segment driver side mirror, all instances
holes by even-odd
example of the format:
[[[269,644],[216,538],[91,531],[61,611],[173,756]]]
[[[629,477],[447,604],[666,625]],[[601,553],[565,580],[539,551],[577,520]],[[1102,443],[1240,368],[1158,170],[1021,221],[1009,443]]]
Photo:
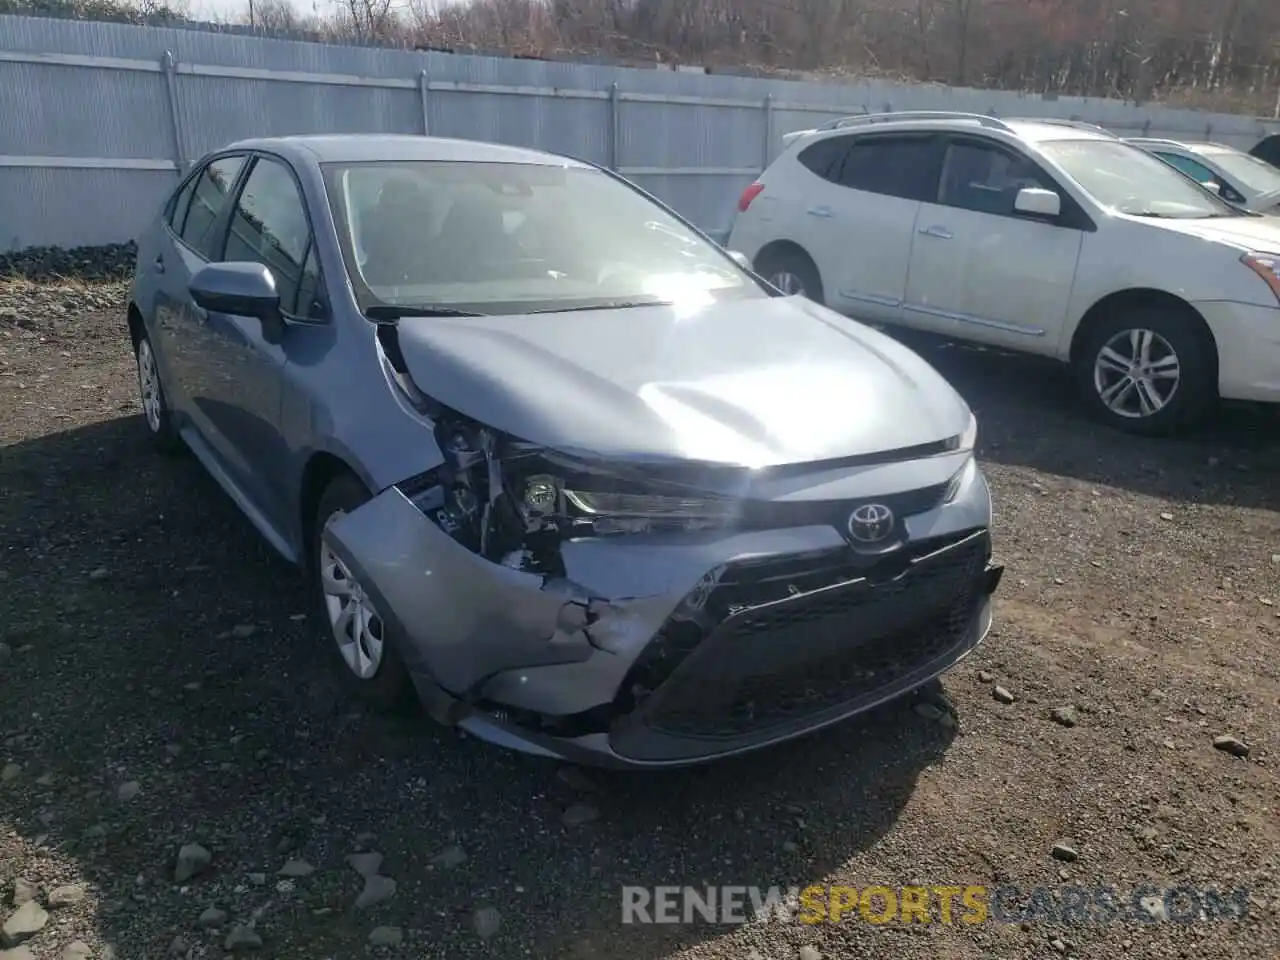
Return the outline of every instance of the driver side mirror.
[[[749,272],[753,270],[750,260],[742,252],[734,250],[727,251],[730,258],[743,269]]]
[[[268,339],[282,327],[283,321],[280,306],[280,300],[273,274],[265,265],[255,262],[226,262],[207,264],[194,275],[188,287],[195,303],[203,309],[213,312],[253,317],[259,320]]]
[[[1015,212],[1036,216],[1051,218],[1055,218],[1061,215],[1061,198],[1056,192],[1039,188],[1024,188],[1019,190],[1015,198],[1014,205]]]

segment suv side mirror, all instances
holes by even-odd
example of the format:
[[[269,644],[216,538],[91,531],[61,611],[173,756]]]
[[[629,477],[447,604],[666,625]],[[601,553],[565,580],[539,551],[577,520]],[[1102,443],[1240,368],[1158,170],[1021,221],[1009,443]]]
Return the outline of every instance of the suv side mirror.
[[[207,264],[195,274],[189,284],[190,293],[198,306],[209,311],[257,318],[262,323],[265,334],[279,328],[283,322],[280,307],[280,300],[272,273],[265,265],[255,262],[225,262]]]
[[[1039,188],[1023,188],[1015,195],[1014,210],[1019,213],[1051,218],[1057,218],[1061,213],[1061,198],[1056,192]]]
[[[1216,181],[1207,181],[1202,183],[1203,187],[1215,195],[1221,196],[1221,184]]]

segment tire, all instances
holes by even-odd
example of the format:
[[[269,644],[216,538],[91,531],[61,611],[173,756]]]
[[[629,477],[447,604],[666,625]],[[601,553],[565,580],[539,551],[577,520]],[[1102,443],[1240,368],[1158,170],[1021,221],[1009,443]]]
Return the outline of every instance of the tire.
[[[796,249],[784,248],[766,251],[757,258],[754,266],[755,272],[784,293],[803,295],[820,304],[825,302],[821,280],[815,264],[805,253]]]
[[[1151,303],[1121,307],[1107,314],[1090,330],[1075,362],[1075,374],[1081,399],[1092,416],[1115,429],[1139,435],[1159,436],[1172,434],[1203,421],[1217,401],[1216,376],[1212,344],[1189,309]],[[1148,376],[1135,383],[1124,366],[1132,359],[1141,365],[1145,346]]]
[[[169,455],[179,452],[183,446],[176,430],[160,377],[154,351],[148,336],[144,331],[135,346],[135,359],[139,389],[139,397],[143,410],[143,423],[152,444],[159,452]]]
[[[378,712],[400,712],[416,703],[413,684],[386,622],[376,613],[362,641],[353,641],[350,623],[343,634],[350,647],[340,643],[334,618],[346,604],[339,597],[327,598],[325,588],[326,570],[334,574],[333,579],[356,585],[359,595],[364,595],[357,581],[339,560],[322,544],[322,533],[329,520],[337,515],[351,512],[370,500],[370,495],[362,483],[351,474],[343,473],[331,480],[321,496],[311,526],[308,555],[308,577],[315,610],[323,629],[322,638],[334,658],[348,688],[360,699]],[[358,653],[369,654],[373,635],[381,638],[381,648],[377,661],[367,673],[361,673],[348,657]],[[367,611],[374,607],[366,597],[360,607]],[[364,661],[354,661],[368,667],[373,658],[366,657]],[[335,601],[336,607],[331,609],[330,599]]]

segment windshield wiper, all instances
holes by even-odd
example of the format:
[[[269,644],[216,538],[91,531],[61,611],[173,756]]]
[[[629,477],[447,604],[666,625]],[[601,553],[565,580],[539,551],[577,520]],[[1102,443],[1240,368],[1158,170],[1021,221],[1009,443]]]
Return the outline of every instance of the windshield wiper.
[[[402,318],[421,317],[479,317],[485,314],[445,307],[378,304],[369,306],[363,311],[366,317],[374,321],[394,321]]]
[[[671,301],[650,300],[644,301],[629,301],[617,300],[584,305],[541,309],[528,311],[528,314],[539,314],[558,313],[581,312],[599,310],[623,309],[662,306],[671,306]]]

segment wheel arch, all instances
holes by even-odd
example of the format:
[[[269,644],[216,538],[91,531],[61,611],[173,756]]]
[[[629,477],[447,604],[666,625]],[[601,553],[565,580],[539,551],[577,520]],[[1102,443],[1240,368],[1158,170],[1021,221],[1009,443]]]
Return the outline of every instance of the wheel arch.
[[[1189,301],[1169,292],[1153,288],[1131,288],[1108,294],[1097,301],[1085,312],[1072,335],[1069,346],[1067,361],[1073,365],[1080,359],[1080,354],[1094,329],[1107,316],[1116,311],[1134,307],[1155,307],[1175,311],[1188,319],[1199,338],[1211,365],[1215,388],[1217,383],[1219,364],[1217,345],[1211,329],[1200,313]]]
[[[141,312],[136,303],[130,301],[127,310],[127,322],[132,348],[135,353],[142,338],[146,332],[145,322]]]
[[[297,555],[305,561],[309,559],[311,547],[309,532],[325,490],[339,475],[348,474],[369,488],[368,480],[344,457],[327,450],[317,450],[308,457],[302,469],[298,499],[298,511],[296,517],[299,550]]]
[[[767,279],[766,272],[761,266],[769,256],[792,255],[802,257],[811,265],[824,293],[827,289],[827,284],[817,259],[800,244],[790,239],[776,239],[768,242],[759,249],[752,261],[752,266],[757,275]]]

